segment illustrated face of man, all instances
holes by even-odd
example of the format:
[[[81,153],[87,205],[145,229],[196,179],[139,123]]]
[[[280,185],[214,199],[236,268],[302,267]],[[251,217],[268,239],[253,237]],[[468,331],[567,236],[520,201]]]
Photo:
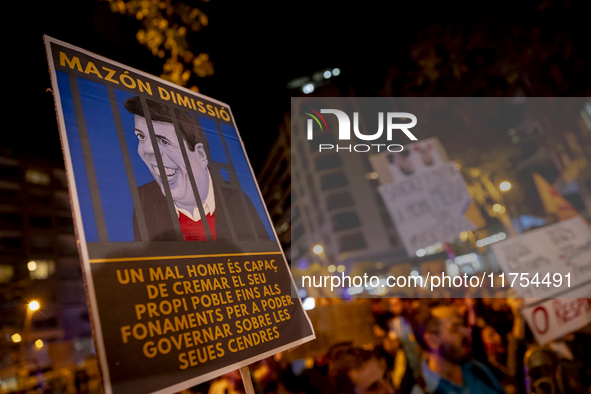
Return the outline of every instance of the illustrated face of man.
[[[461,364],[467,361],[470,355],[472,347],[471,334],[471,329],[465,325],[464,321],[458,313],[451,307],[447,306],[433,307],[432,314],[440,321],[439,329],[437,334],[431,333],[425,335],[430,337],[425,339],[432,350],[448,361],[457,364]]]
[[[355,386],[355,394],[393,394],[394,392],[390,383],[386,377],[386,365],[384,360],[378,360],[374,357],[369,360],[359,368],[351,370],[349,373],[350,380]]]
[[[177,207],[190,210],[197,206],[185,164],[173,124],[165,122],[153,121],[152,123],[172,197]],[[148,129],[146,119],[140,115],[135,115],[135,133],[138,138],[138,153],[148,168],[164,194],[164,188],[158,167],[155,153]],[[209,186],[208,160],[202,143],[197,143],[193,152],[189,149],[187,142],[183,140],[202,204],[207,197]]]

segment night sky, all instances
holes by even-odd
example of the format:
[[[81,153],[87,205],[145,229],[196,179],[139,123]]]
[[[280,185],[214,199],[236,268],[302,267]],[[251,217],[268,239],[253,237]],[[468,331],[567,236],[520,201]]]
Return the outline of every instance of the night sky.
[[[190,49],[195,53],[207,52],[214,63],[215,76],[193,80],[202,93],[230,104],[255,171],[260,167],[276,135],[284,113],[290,110],[290,95],[286,85],[291,79],[330,67],[342,67],[343,61],[350,57],[350,53],[335,53],[329,42],[333,37],[313,32],[308,28],[316,23],[325,23],[323,16],[324,12],[316,7],[307,11],[305,3],[294,4],[294,12],[283,12],[258,2],[228,2],[214,0],[195,4],[209,16],[209,25],[194,36]],[[9,101],[12,116],[19,114],[18,123],[28,125],[23,129],[8,133],[0,148],[7,148],[18,154],[25,152],[51,160],[62,160],[60,143],[52,95],[45,90],[51,87],[43,39],[45,34],[156,76],[161,74],[163,60],[156,58],[136,41],[135,35],[141,24],[132,17],[111,13],[108,2],[67,0],[56,2],[39,2],[29,9],[20,2],[11,14],[24,20],[17,29],[8,32],[7,38],[10,52]]]
[[[474,26],[490,45],[468,53],[464,60],[474,81],[486,80],[489,72],[479,64],[493,64],[497,56],[495,35],[514,34],[527,46],[530,40],[534,54],[545,48],[535,47],[537,40],[560,35],[571,47],[554,49],[547,63],[529,60],[538,69],[528,70],[532,79],[537,76],[541,86],[550,86],[541,95],[554,95],[552,86],[557,86],[556,95],[585,95],[591,85],[588,37],[588,2],[574,1],[557,4],[539,0],[523,1],[471,2],[464,5],[421,1],[369,6],[362,2],[346,7],[340,2],[256,2],[212,0],[206,3],[193,2],[209,16],[209,25],[193,36],[190,49],[195,53],[208,52],[215,68],[215,76],[192,80],[203,94],[230,104],[255,172],[261,166],[276,135],[284,114],[290,110],[290,93],[285,85],[292,79],[334,66],[341,69],[341,82],[354,87],[356,96],[377,96],[394,67],[401,83],[418,67],[411,55],[411,44],[437,39],[440,26],[453,33],[463,26]],[[94,0],[66,0],[55,2],[11,2],[5,10],[5,40],[8,44],[3,57],[7,83],[4,90],[11,118],[17,116],[17,130],[6,130],[0,148],[61,161],[61,150],[52,94],[45,90],[51,87],[43,38],[45,34],[156,76],[161,74],[163,60],[156,58],[136,41],[135,35],[141,24],[132,17],[111,13],[108,3]],[[433,93],[440,96],[501,95],[511,90],[498,90],[506,82],[491,80],[489,85],[475,89],[456,90],[442,83]],[[563,70],[555,85],[546,85],[546,75],[552,75],[551,62]],[[521,52],[517,50],[518,59],[507,59],[511,66],[519,65]],[[393,89],[392,95],[403,95],[404,90]],[[448,61],[444,53],[438,55],[444,62]],[[417,95],[432,95],[428,89]]]

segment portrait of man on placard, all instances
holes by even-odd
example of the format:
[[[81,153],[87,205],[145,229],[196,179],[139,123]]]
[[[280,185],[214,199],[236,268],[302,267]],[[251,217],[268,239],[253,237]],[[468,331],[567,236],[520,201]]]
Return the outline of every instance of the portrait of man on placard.
[[[220,240],[232,240],[230,225],[232,227],[238,240],[254,240],[257,233],[260,239],[268,239],[267,233],[260,218],[248,196],[241,190],[230,188],[216,189],[209,166],[208,147],[207,141],[202,130],[187,111],[177,108],[172,111],[176,119],[174,119],[168,106],[149,99],[146,100],[150,121],[146,118],[140,97],[135,96],[126,100],[124,106],[134,117],[134,132],[138,139],[137,152],[155,180],[138,188],[141,206],[149,236],[151,241],[177,241],[170,208],[166,198],[166,189],[159,168],[155,146],[157,146],[182,234],[185,241],[204,241],[208,239],[204,223],[206,221],[213,241]],[[140,240],[138,220],[134,210],[133,223],[135,240]],[[181,146],[182,142],[190,166],[186,165]],[[245,210],[249,210],[249,214],[254,226],[254,234]],[[156,141],[152,141],[149,125],[151,119],[151,124]],[[175,127],[175,120],[179,130],[179,139]],[[192,177],[198,193],[193,190]]]
[[[415,166],[410,156],[411,152],[407,150],[403,150],[403,151],[399,153],[394,155],[394,163],[397,167],[400,172],[406,176],[412,175],[415,171]]]
[[[436,138],[429,138],[425,140],[404,145],[404,149],[400,152],[387,154],[388,163],[388,167],[394,182],[407,179],[413,177],[426,171],[432,170],[446,163],[448,160],[445,152]]]

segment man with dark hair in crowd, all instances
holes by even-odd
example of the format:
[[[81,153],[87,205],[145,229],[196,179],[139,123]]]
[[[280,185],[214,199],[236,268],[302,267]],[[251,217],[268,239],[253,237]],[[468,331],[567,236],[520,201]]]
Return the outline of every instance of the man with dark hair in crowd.
[[[411,315],[411,322],[416,340],[428,353],[428,359],[423,362],[422,371],[428,393],[479,394],[501,394],[505,392],[502,386],[491,371],[482,364],[475,361],[470,361],[472,348],[471,330],[453,307],[441,304],[423,304]]]
[[[393,394],[394,392],[388,377],[388,373],[385,359],[379,356],[374,352],[354,347],[350,347],[334,351],[330,358],[328,375],[330,381],[337,393],[344,394]]]

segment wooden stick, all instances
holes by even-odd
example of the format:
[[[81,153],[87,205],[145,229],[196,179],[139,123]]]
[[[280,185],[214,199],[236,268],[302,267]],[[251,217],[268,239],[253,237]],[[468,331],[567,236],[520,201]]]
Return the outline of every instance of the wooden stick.
[[[255,394],[255,393],[253,385],[250,374],[249,368],[250,367],[246,366],[239,369],[243,383],[245,389],[245,393],[248,394]]]

